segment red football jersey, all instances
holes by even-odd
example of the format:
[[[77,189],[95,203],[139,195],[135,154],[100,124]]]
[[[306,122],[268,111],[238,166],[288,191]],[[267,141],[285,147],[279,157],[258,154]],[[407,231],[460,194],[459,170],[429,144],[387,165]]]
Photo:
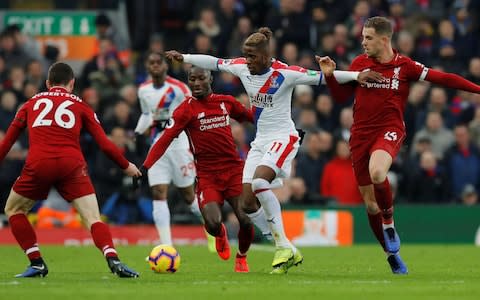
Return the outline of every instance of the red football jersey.
[[[390,126],[402,129],[405,126],[403,120],[404,111],[409,92],[411,81],[424,80],[429,70],[423,65],[395,52],[394,58],[389,63],[380,63],[364,54],[356,57],[353,61],[350,67],[350,71],[364,71],[369,70],[378,72],[382,74],[384,78],[383,82],[377,83],[367,83],[365,86],[357,85],[355,90],[354,113],[354,122],[352,126],[352,134],[360,132],[364,133],[373,130]]]
[[[228,95],[211,94],[204,99],[197,99],[193,97],[189,97],[177,107],[173,114],[169,124],[161,137],[154,145],[150,151],[143,165],[147,168],[151,167],[164,153],[173,139],[178,136],[180,132],[185,131],[189,139],[191,148],[195,159],[198,174],[220,171],[227,169],[233,164],[237,164],[241,162],[240,158],[235,145],[231,131],[230,122],[230,116],[238,121],[248,121],[253,122],[252,112],[248,110],[233,97]]]
[[[83,127],[89,132],[104,152],[123,169],[127,168],[129,163],[123,156],[115,145],[106,136],[94,111],[80,98],[61,87],[53,87],[49,91],[36,94],[21,107],[11,124],[3,141],[0,146],[0,161],[2,160],[23,129],[28,128],[29,138],[29,152],[27,158],[27,162],[35,161],[48,158],[69,157],[76,157],[80,160],[84,161],[79,142],[80,132]]]

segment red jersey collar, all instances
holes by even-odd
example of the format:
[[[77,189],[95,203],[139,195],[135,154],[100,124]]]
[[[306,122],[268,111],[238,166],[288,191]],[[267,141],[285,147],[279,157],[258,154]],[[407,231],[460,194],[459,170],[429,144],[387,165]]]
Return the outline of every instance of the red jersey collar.
[[[68,91],[65,87],[59,86],[52,86],[49,90],[49,92],[60,92],[69,93]]]
[[[383,65],[387,65],[394,64],[394,63],[398,58],[400,56],[399,52],[395,49],[393,49],[394,56],[393,57],[391,60],[385,63],[381,63],[377,60],[372,58],[370,58],[372,62],[373,61],[376,64]]]

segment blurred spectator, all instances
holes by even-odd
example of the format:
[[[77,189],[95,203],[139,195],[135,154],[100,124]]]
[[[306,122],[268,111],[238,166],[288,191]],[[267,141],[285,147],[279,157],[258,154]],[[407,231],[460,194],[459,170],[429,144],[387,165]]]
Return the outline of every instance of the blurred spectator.
[[[249,144],[248,146],[247,139],[245,129],[242,125],[236,122],[232,122],[231,124],[231,128],[232,134],[236,147],[241,159],[244,160],[246,159],[249,149]]]
[[[210,37],[206,35],[202,34],[198,34],[194,37],[194,41],[192,47],[190,48],[190,52],[192,53],[205,54],[214,55],[216,54],[216,50],[217,48],[213,45]]]
[[[323,131],[318,132],[320,145],[319,144],[320,151],[327,159],[331,159],[334,154],[333,143],[333,136],[331,133],[321,130]]]
[[[99,39],[99,49],[98,54],[93,57],[84,65],[83,70],[79,79],[78,83],[82,89],[86,88],[91,86],[90,74],[97,71],[102,71],[106,69],[106,64],[107,56],[111,55],[115,55],[115,48],[113,43],[111,39],[105,38]]]
[[[447,176],[444,169],[439,166],[436,158],[433,152],[427,150],[420,154],[420,160],[418,168],[411,170],[412,174],[409,182],[408,201],[412,203],[447,203],[450,199],[449,184]]]
[[[270,27],[278,41],[278,47],[281,49],[285,43],[290,42],[294,43],[297,45],[305,47],[309,44],[309,32],[311,16],[306,10],[306,0],[279,0],[280,5],[278,10],[272,9],[267,13],[265,25]]]
[[[439,37],[436,43],[437,54],[438,58],[435,63],[441,66],[445,71],[460,74],[464,66],[461,62],[457,53],[457,48],[461,47],[455,39],[455,29],[452,23],[448,20],[442,20],[438,26],[438,31]]]
[[[480,84],[480,57],[473,57],[469,62],[468,68],[468,72],[466,78],[471,81],[477,84]]]
[[[227,55],[228,43],[229,40],[232,35],[233,31],[237,24],[239,18],[244,12],[244,7],[240,1],[232,0],[218,0],[218,6],[216,10],[216,14],[219,26],[221,29],[221,33],[219,38],[218,49],[218,56],[224,57]]]
[[[95,26],[98,40],[107,39],[111,40],[116,50],[122,51],[128,48],[128,41],[121,37],[123,36],[117,32],[116,27],[112,23],[111,19],[104,13],[101,13],[96,16],[95,21]]]
[[[322,146],[319,134],[316,132],[308,132],[305,137],[304,146],[303,151],[299,152],[296,158],[296,176],[302,178],[305,182],[307,191],[312,194],[319,193],[320,189],[320,184],[318,179],[321,177],[323,170],[327,161],[326,157],[322,153]]]
[[[317,119],[318,125],[320,129],[325,130],[331,132],[338,126],[338,122],[335,119],[333,112],[333,103],[332,99],[329,95],[325,94],[320,94],[316,100],[316,106]]]
[[[11,187],[17,178],[21,171],[27,154],[27,150],[22,147],[21,143],[18,140],[12,147],[10,151],[0,165],[0,206],[3,210],[7,198],[10,192]],[[5,135],[5,131],[0,128],[0,141],[2,141]]]
[[[29,61],[30,57],[24,50],[20,48],[15,38],[14,32],[7,31],[3,31],[0,35],[0,55],[5,62],[6,68],[8,70],[14,66],[18,66],[25,67],[27,62]]]
[[[443,120],[439,112],[431,111],[427,115],[425,127],[416,133],[413,139],[411,151],[413,155],[416,143],[423,138],[428,138],[431,142],[432,146],[432,150],[438,159],[442,159],[447,149],[452,145],[454,141],[454,137],[452,131],[448,129],[443,126]]]
[[[470,206],[478,204],[478,193],[474,186],[470,184],[469,184],[465,186],[462,192],[461,199],[463,204],[467,206]]]
[[[388,0],[389,6],[389,18],[393,25],[393,29],[394,33],[396,33],[402,30],[405,25],[405,17],[404,15],[405,9],[404,5],[403,0]]]
[[[366,19],[370,17],[370,5],[369,1],[365,0],[358,0],[355,5],[353,9],[352,13],[347,20],[346,24],[348,28],[349,35],[358,42],[361,42],[363,25]]]
[[[237,96],[243,92],[244,92],[244,89],[239,79],[234,75],[230,73],[226,72],[220,72],[217,79],[213,81],[213,89],[216,93],[221,94],[226,94],[230,95]]]
[[[480,148],[480,107],[477,107],[475,111],[474,119],[470,122],[469,126],[469,130],[472,141],[476,144],[477,148]]]
[[[252,23],[249,17],[245,16],[239,18],[236,26],[233,31],[228,43],[227,52],[227,57],[237,57],[242,55],[242,47],[243,43],[246,39],[253,31]]]
[[[17,109],[19,104],[16,95],[11,91],[4,91],[0,97],[0,130],[6,132],[11,122],[15,116]]]
[[[405,109],[404,116],[404,120],[406,128],[406,135],[405,144],[409,148],[415,132],[423,127],[423,123],[421,124],[417,124],[417,120],[420,119],[419,115],[425,105],[424,104],[428,89],[429,84],[425,82],[417,82],[412,84]]]
[[[286,43],[282,48],[282,54],[281,61],[289,65],[297,65],[298,61],[298,49],[295,43]]]
[[[221,33],[222,29],[218,23],[215,12],[212,8],[204,8],[200,11],[199,20],[190,24],[190,44],[195,44],[196,51],[192,51],[192,53],[216,53],[216,51],[211,51],[210,48],[218,49],[220,43]],[[204,47],[198,45],[206,42],[201,42],[197,37],[202,36],[201,40],[208,40],[209,47]]]
[[[26,79],[29,83],[33,84],[39,89],[45,90],[46,86],[45,82],[46,78],[44,75],[43,67],[39,60],[33,60],[28,63],[26,70]]]
[[[334,197],[339,205],[358,205],[363,203],[359,190],[357,186],[358,185],[353,171],[348,142],[344,140],[338,140],[336,143],[336,156],[325,165],[324,171],[321,180],[321,192],[322,196],[330,197]]]
[[[105,130],[105,132],[110,133],[115,127],[119,127],[125,130],[129,131],[133,131],[136,126],[135,118],[132,115],[130,106],[126,102],[121,100],[116,103],[110,111],[106,111],[104,118],[103,126]]]
[[[104,155],[99,155],[94,165],[95,169],[96,177],[95,183],[102,214],[106,215],[110,220],[118,224],[127,224],[138,220],[138,214],[135,189],[134,191],[131,186],[132,180],[127,176],[109,159]],[[115,127],[111,130],[110,137],[112,141],[123,153],[128,160],[135,162],[139,160],[128,146],[128,141],[126,131],[120,127]]]
[[[138,119],[141,113],[137,95],[137,88],[135,85],[131,84],[127,84],[122,87],[119,92],[119,95],[122,100],[129,105],[131,111],[132,117],[136,120]]]
[[[418,112],[418,115],[416,123],[416,128],[420,128],[422,124],[425,124],[426,116],[428,113],[434,111],[440,113],[442,117],[443,123],[447,128],[452,129],[455,124],[455,118],[448,106],[448,96],[445,89],[441,87],[433,87],[430,92],[429,100],[426,108]]]
[[[405,9],[408,14],[418,14],[423,15],[438,21],[440,19],[445,16],[446,9],[445,2],[447,1],[431,0],[405,0]]]
[[[346,107],[341,110],[340,115],[340,126],[336,128],[333,135],[335,139],[349,141],[350,137],[350,130],[354,120],[353,117],[353,111],[352,107]]]
[[[8,89],[15,93],[17,98],[21,102],[25,101],[26,99],[23,94],[23,88],[25,81],[25,73],[23,68],[19,66],[13,66],[10,70],[8,80],[3,85],[5,89]]]
[[[413,36],[410,32],[406,31],[401,31],[397,34],[396,43],[396,48],[399,52],[401,54],[415,60],[415,41]]]
[[[312,109],[309,108],[301,110],[297,124],[298,127],[308,132],[314,131],[318,131],[318,125],[316,112]]]
[[[480,153],[478,148],[471,142],[468,129],[465,125],[457,125],[454,130],[455,134],[455,143],[447,153],[445,157],[445,161],[450,179],[453,193],[457,199],[461,199],[462,192],[466,185],[470,184],[474,186],[477,191],[480,187]]]
[[[313,107],[313,90],[311,86],[305,85],[297,85],[294,90],[293,97],[292,106],[292,117],[296,124],[299,122],[300,114],[302,110]]]

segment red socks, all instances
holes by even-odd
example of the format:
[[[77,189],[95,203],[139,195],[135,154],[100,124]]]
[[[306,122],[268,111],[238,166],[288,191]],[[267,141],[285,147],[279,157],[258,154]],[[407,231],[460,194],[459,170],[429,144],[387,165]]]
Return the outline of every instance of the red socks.
[[[368,218],[370,226],[374,234],[378,241],[385,250],[385,244],[383,232],[382,219],[382,215],[380,212],[374,215],[368,213]]]
[[[113,243],[110,231],[108,227],[105,223],[101,222],[97,222],[91,225],[91,234],[93,239],[96,246],[103,254],[106,258],[111,257],[116,257],[118,256]]]
[[[32,226],[28,220],[25,214],[21,213],[10,216],[9,221],[11,231],[20,246],[31,261],[37,259],[41,257],[40,251],[37,242],[37,238],[34,230]]]
[[[393,199],[391,190],[388,178],[386,178],[384,182],[379,184],[374,184],[374,188],[375,198],[379,207],[381,210],[384,224],[391,224],[393,221]]]
[[[248,250],[253,240],[254,236],[254,228],[252,224],[250,224],[250,226],[246,228],[242,227],[240,227],[238,234],[239,252],[243,254],[245,254]]]

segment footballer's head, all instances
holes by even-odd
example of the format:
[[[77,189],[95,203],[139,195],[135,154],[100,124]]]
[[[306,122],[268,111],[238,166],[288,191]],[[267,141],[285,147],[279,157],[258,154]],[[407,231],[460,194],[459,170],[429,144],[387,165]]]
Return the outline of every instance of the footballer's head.
[[[391,48],[391,41],[393,33],[393,28],[392,24],[389,19],[379,16],[368,18],[364,25],[362,32],[363,37],[362,42],[362,46],[366,54],[370,57],[374,58],[378,58],[385,49]]]
[[[47,88],[51,89],[49,88],[56,86],[61,86],[66,88],[70,93],[73,89],[74,85],[74,73],[72,69],[68,64],[61,62],[57,62],[49,67],[46,83]]]
[[[200,99],[204,98],[212,93],[211,82],[212,84],[213,79],[210,71],[208,70],[193,66],[190,70],[188,74],[188,85],[192,92],[192,94],[195,98]]]
[[[255,75],[264,73],[271,65],[270,40],[272,36],[272,31],[267,27],[262,27],[256,32],[250,35],[244,42],[242,51],[246,59],[247,66],[251,74]]]
[[[158,52],[150,52],[147,57],[146,62],[146,68],[152,79],[158,79],[162,80],[166,77],[167,69],[168,71],[168,66],[166,62],[162,53]]]

